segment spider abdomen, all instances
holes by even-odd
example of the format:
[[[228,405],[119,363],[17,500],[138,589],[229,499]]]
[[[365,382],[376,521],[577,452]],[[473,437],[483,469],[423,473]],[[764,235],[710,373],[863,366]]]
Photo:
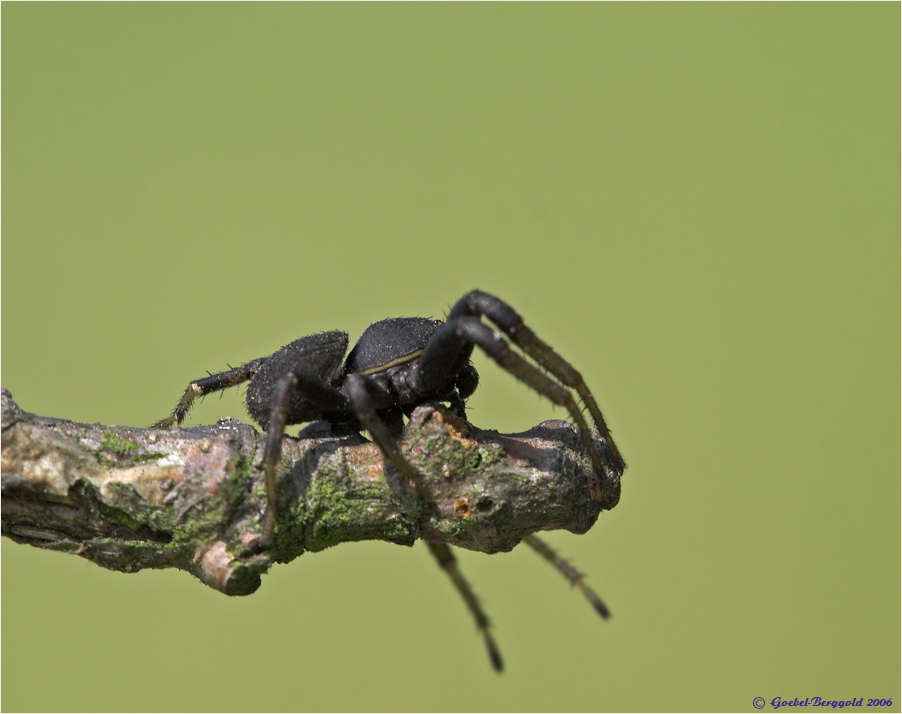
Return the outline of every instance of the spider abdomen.
[[[255,373],[247,388],[246,405],[248,413],[255,422],[266,428],[269,423],[273,402],[273,391],[278,380],[290,371],[299,371],[328,384],[340,376],[342,362],[349,340],[347,333],[339,331],[331,331],[305,336],[281,348],[268,358]],[[294,393],[291,398],[287,414],[287,424],[296,424],[321,419],[322,409],[306,400],[300,393]]]

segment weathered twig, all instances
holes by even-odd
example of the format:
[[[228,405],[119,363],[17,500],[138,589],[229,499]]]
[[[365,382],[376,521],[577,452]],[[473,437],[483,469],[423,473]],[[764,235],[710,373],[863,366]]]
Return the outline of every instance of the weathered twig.
[[[273,562],[287,562],[307,551],[318,551],[341,542],[376,539],[410,546],[419,538],[489,553],[510,550],[524,537],[540,530],[563,529],[582,534],[593,525],[604,505],[589,496],[591,466],[575,427],[564,421],[548,421],[522,434],[505,435],[477,429],[436,404],[418,408],[404,431],[403,450],[424,476],[431,502],[417,498],[414,487],[387,465],[379,449],[356,432],[333,433],[326,424],[310,425],[297,439],[285,437],[279,477],[279,504],[275,536],[269,549],[260,553],[259,542],[266,495],[259,467],[264,436],[239,421],[227,418],[215,425],[168,430],[82,424],[23,413],[5,389],[2,393],[2,534],[18,542],[81,555],[106,568],[127,572],[148,568],[174,567],[189,571],[210,586],[230,595],[250,594],[260,586],[260,577]],[[619,482],[608,482],[607,491],[619,495]]]

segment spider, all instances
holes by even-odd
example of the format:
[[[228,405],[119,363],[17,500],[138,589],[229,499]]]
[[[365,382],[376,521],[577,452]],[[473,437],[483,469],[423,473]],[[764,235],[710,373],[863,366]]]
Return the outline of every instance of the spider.
[[[274,531],[277,492],[275,471],[281,456],[281,444],[286,426],[320,420],[367,430],[386,458],[412,481],[420,498],[428,499],[421,475],[402,453],[398,441],[405,417],[425,402],[444,402],[465,419],[465,403],[478,386],[479,376],[469,360],[476,345],[505,370],[555,404],[565,407],[578,428],[595,473],[589,493],[607,510],[619,501],[619,484],[625,465],[595,400],[578,371],[532,331],[510,305],[485,291],[473,290],[457,301],[445,321],[412,317],[389,318],[369,325],[345,359],[349,339],[346,332],[332,331],[301,337],[271,355],[190,383],[170,416],[153,425],[160,428],[182,423],[195,399],[248,381],[246,405],[249,414],[266,432],[263,460],[267,499],[261,546],[268,547]],[[428,543],[429,548],[465,600],[485,641],[493,667],[500,672],[503,668],[500,654],[489,630],[489,621],[459,569],[448,544]],[[606,620],[611,614],[601,599],[584,582],[581,575],[541,540],[532,534],[523,539],[583,592],[598,613]],[[607,448],[601,453],[596,449],[591,430],[571,389],[575,391]],[[511,342],[537,364],[533,365],[511,347]],[[482,321],[483,316],[499,329],[495,330]]]

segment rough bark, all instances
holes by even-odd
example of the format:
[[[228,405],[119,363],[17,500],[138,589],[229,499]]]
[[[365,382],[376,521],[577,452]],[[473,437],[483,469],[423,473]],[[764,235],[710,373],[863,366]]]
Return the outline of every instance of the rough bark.
[[[403,451],[423,475],[430,502],[417,498],[413,485],[386,464],[379,449],[356,432],[335,433],[323,422],[309,426],[297,438],[285,437],[280,468],[276,530],[270,547],[261,552],[259,540],[266,497],[260,465],[264,435],[234,419],[186,429],[158,429],[76,423],[22,412],[5,389],[2,393],[2,534],[20,543],[79,555],[107,568],[131,573],[144,568],[176,567],[192,573],[206,584],[229,595],[246,595],[258,589],[261,576],[273,562],[287,562],[308,551],[318,551],[342,542],[375,539],[411,546],[418,538],[489,553],[511,550],[522,538],[539,530],[563,529],[582,534],[593,525],[603,507],[589,496],[590,463],[575,427],[564,421],[547,421],[523,433],[511,435],[477,429],[438,404],[418,407],[404,432]]]

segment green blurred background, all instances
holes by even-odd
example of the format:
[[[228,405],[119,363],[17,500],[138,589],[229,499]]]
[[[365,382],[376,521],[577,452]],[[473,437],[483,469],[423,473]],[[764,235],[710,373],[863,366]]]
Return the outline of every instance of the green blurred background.
[[[2,702],[4,710],[752,710],[753,697],[772,697],[893,698],[895,712],[900,698],[899,4],[53,4],[4,4],[2,30],[3,138],[2,382],[26,411],[84,421],[144,426],[166,415],[189,380],[268,353],[300,335],[340,327],[355,336],[371,321],[397,315],[441,316],[463,292],[478,286],[505,298],[586,375],[630,464],[620,505],[583,536],[552,532],[547,539],[585,571],[615,613],[606,624],[546,564],[525,549],[491,557],[463,551],[461,564],[492,618],[509,669],[496,677],[465,609],[421,542],[411,550],[383,543],[346,544],[272,569],[257,595],[229,600],[181,572],[112,573],[77,558],[2,542]],[[513,432],[563,415],[478,355],[483,386],[471,401],[473,422]],[[199,405],[188,424],[245,415],[238,392]]]

